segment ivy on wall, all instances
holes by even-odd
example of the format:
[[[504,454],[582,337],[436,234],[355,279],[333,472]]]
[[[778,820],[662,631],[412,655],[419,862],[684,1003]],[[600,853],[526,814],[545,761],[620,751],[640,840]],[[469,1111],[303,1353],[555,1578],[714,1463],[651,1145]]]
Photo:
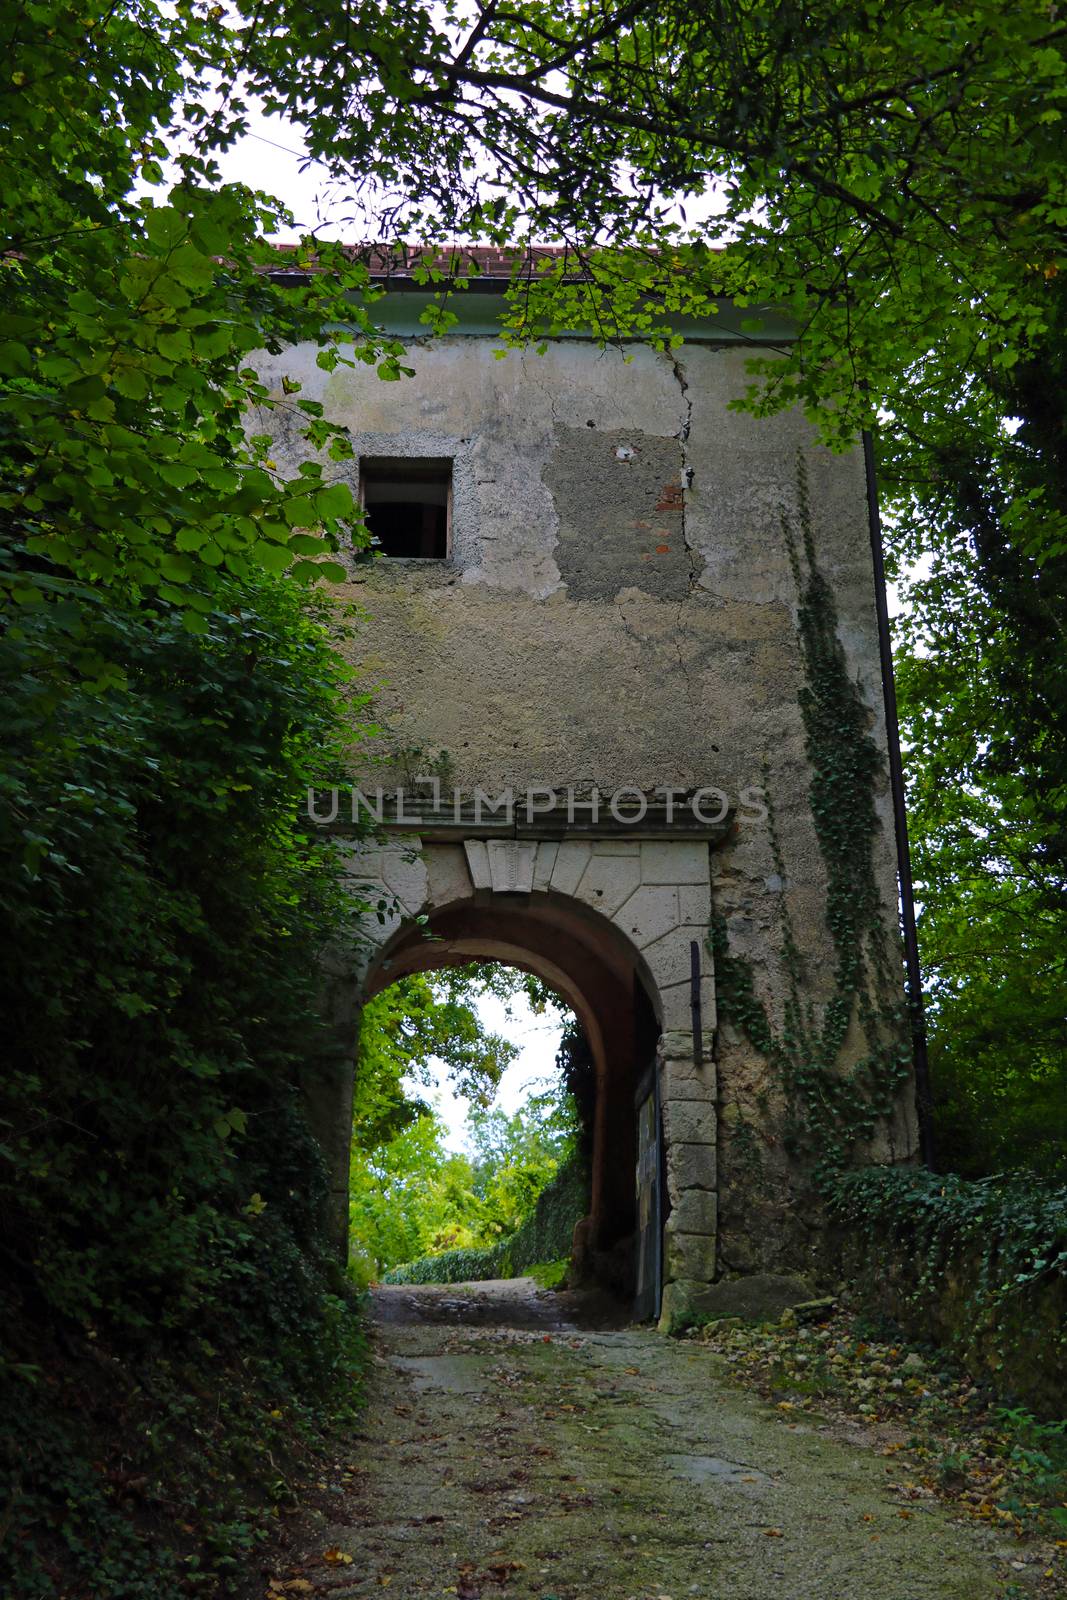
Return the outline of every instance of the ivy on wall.
[[[816,1182],[825,1186],[875,1130],[908,1075],[910,1059],[901,988],[887,935],[872,848],[880,826],[874,803],[882,758],[868,730],[869,711],[850,673],[840,640],[834,592],[818,564],[805,465],[800,458],[797,470],[798,514],[796,523],[783,513],[782,528],[798,596],[798,640],[804,679],[799,699],[812,778],[808,797],[827,878],[825,922],[834,954],[832,991],[821,1005],[816,1005],[788,906],[786,866],[772,803],[769,820],[772,854],[781,889],[782,949],[786,996],[781,1026],[776,1028],[758,996],[750,963],[730,951],[725,918],[713,916],[709,937],[721,1011],[775,1067],[790,1099],[789,1146],[812,1157]],[[858,1057],[850,1063],[845,1057],[850,1038],[859,1040]]]
[[[1046,1416],[1063,1416],[1065,1363],[1067,1359],[1067,1188],[1021,1173],[974,1180],[912,1168],[872,1168],[842,1173],[828,1204],[842,1248],[841,1257],[864,1293],[917,1335],[950,1348],[969,1368]]]
[[[588,1168],[580,1154],[570,1158],[542,1192],[531,1215],[513,1233],[483,1248],[454,1249],[399,1266],[385,1275],[383,1281],[391,1284],[454,1283],[520,1276],[532,1266],[570,1258],[575,1224],[588,1212],[590,1201],[590,1180]]]
[[[782,953],[787,995],[780,1028],[774,1025],[758,995],[751,964],[730,950],[725,918],[713,917],[708,943],[714,957],[720,1011],[770,1063],[790,1096],[790,1147],[813,1158],[813,1176],[832,1218],[859,1254],[845,1256],[865,1293],[919,1334],[945,1344],[998,1385],[1049,1412],[1062,1405],[1062,1375],[1067,1333],[1062,1313],[1067,1293],[1067,1190],[1031,1177],[1007,1177],[976,1182],[919,1170],[856,1166],[856,1160],[910,1074],[910,1036],[904,1019],[903,980],[885,924],[874,868],[873,845],[879,825],[874,803],[881,758],[867,729],[868,711],[847,669],[832,588],[818,566],[804,463],[798,466],[798,528],[783,516],[783,531],[798,595],[798,639],[804,679],[799,698],[811,771],[810,806],[827,880],[825,923],[834,956],[832,992],[816,1006],[782,887]],[[772,805],[769,825],[775,870],[785,885],[786,867]]]

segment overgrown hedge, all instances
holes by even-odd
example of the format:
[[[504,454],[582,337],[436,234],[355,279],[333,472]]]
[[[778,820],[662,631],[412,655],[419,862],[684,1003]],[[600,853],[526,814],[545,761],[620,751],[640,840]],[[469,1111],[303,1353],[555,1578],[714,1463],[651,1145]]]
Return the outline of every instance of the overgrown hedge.
[[[511,1235],[488,1247],[451,1250],[397,1267],[385,1275],[383,1281],[389,1284],[457,1283],[519,1276],[530,1266],[569,1257],[574,1227],[589,1209],[589,1178],[585,1163],[576,1157],[564,1165],[542,1192],[530,1217]]]
[[[835,1272],[846,1277],[867,1304],[880,1307],[912,1334],[949,1349],[979,1378],[1044,1415],[1059,1417],[1067,1413],[1067,1188],[1017,1174],[974,1181],[917,1170],[873,1168],[850,1173],[838,1181],[831,1202]]]
[[[29,607],[0,633],[0,796],[0,1006],[5,1026],[0,1133],[0,1593],[25,1597],[105,1595],[111,1600],[170,1600],[193,1582],[203,1595],[244,1567],[324,1409],[352,1389],[360,1327],[320,1234],[325,1175],[305,1120],[299,1073],[316,1037],[316,987],[320,946],[345,927],[335,859],[298,813],[304,786],[337,739],[341,666],[294,586],[266,580],[221,584],[198,635],[164,602],[128,608],[89,589],[67,602]]]

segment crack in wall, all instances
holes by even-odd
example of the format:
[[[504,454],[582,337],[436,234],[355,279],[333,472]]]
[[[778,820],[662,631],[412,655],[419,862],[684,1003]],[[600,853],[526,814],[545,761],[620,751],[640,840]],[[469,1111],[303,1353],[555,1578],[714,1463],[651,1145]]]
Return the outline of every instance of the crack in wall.
[[[684,445],[688,442],[692,421],[693,402],[689,392],[689,386],[684,367],[674,350],[667,352],[669,361],[680,390],[684,408],[684,419],[676,436],[683,445],[683,461],[685,457]]]
[[[682,465],[681,472],[682,497],[681,512],[681,529],[684,546],[688,557],[690,594],[702,588],[695,552],[691,545],[688,533],[687,504],[694,469],[689,464],[687,446],[692,426],[694,403],[684,365],[675,350],[668,350],[666,354],[681,395],[683,410],[682,421],[676,435],[681,448]]]
[[[548,383],[543,381],[540,372],[536,377],[527,364],[528,360],[527,351],[520,351],[519,364],[523,377],[533,384],[542,394],[547,402],[551,418],[554,426],[559,427],[562,421],[557,410],[557,394]],[[543,362],[543,357],[535,356],[535,360]]]

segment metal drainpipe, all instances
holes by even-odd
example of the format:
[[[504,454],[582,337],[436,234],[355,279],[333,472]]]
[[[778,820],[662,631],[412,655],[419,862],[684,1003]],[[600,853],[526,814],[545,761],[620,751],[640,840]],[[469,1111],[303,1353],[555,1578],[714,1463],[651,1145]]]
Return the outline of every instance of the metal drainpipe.
[[[910,855],[894,673],[885,577],[882,534],[877,488],[873,440],[869,429],[862,433],[870,538],[875,584],[875,596],[891,789],[897,849],[902,924],[904,941],[921,1157],[927,1168],[935,1170],[935,1150],[932,1117],[932,1103]]]

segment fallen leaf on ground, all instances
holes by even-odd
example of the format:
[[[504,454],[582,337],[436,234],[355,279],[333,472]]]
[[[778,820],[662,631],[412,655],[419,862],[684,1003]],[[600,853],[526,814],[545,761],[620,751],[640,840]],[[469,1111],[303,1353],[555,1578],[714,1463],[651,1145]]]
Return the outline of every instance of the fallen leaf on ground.
[[[509,1560],[488,1564],[487,1571],[494,1581],[500,1583],[505,1583],[509,1581],[512,1574],[519,1571],[524,1570],[525,1564],[518,1561]]]

